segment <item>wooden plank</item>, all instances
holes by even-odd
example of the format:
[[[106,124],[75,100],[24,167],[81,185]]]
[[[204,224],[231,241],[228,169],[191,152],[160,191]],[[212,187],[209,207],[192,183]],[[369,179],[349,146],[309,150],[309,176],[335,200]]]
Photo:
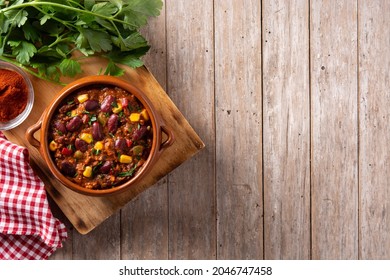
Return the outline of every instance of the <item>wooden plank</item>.
[[[357,1],[311,1],[310,15],[311,19],[310,28],[312,119],[312,259],[358,259],[358,133],[357,82]]]
[[[215,31],[215,54],[216,150],[216,183],[218,223],[217,232],[217,259],[263,259],[262,180],[262,165],[261,120],[262,116],[261,97],[261,6],[260,1],[229,1],[221,0],[215,2],[215,17],[214,21]]]
[[[63,259],[86,260],[120,260],[120,242],[121,238],[120,231],[120,216],[118,212],[106,220],[97,228],[93,230],[86,235],[81,234],[74,228],[71,229],[72,239],[67,242],[67,247],[72,246],[72,253],[71,257],[68,255],[63,255]]]
[[[149,189],[132,202],[127,204],[121,211],[121,259],[168,259],[168,201],[167,178],[165,177],[153,187]],[[148,25],[141,31],[147,39],[151,47],[148,53],[143,59],[146,65],[154,75],[164,89],[166,88],[166,41],[165,18],[165,6],[164,6],[159,17],[149,20]]]
[[[118,212],[102,223],[100,226],[93,230],[87,235],[82,235],[74,230],[73,237],[73,254],[72,258],[76,260],[116,260],[120,259],[120,249],[121,251],[120,242],[120,213]]]
[[[280,0],[278,1],[263,1],[263,111],[264,181],[264,222],[265,230],[264,243],[265,259],[310,259],[310,109],[309,74],[309,58],[308,1],[296,1]]]
[[[360,202],[360,219],[361,223],[360,230],[360,258],[365,259],[390,259],[390,174],[389,170],[390,162],[389,140],[390,130],[390,78],[390,1],[372,1],[364,0],[359,2],[359,76],[360,132],[360,156],[359,165],[360,191],[361,195]]]
[[[215,192],[215,159],[214,94],[213,63],[214,59],[213,44],[213,2],[205,0],[199,1],[166,1],[167,41],[168,68],[167,73],[167,91],[172,99],[204,141],[206,145],[205,150],[190,161],[183,164],[168,176],[169,192],[169,259],[212,259],[216,257]],[[178,157],[181,152],[177,151]]]

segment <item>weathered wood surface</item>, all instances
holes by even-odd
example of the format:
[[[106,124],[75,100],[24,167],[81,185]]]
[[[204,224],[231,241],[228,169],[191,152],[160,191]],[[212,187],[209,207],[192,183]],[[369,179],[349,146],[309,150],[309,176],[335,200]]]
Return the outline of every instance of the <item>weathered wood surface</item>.
[[[390,259],[390,155],[388,142],[390,131],[390,2],[385,0],[307,1],[266,0],[192,1],[166,0],[163,13],[143,30],[153,46],[145,60],[148,67],[206,145],[205,149],[177,168],[87,235],[81,235],[67,223],[71,237],[51,259],[332,259]]]
[[[390,1],[359,1],[358,18],[358,47],[358,72],[359,82],[358,87],[359,100],[358,98],[360,112],[359,117],[359,142],[360,146],[359,163],[360,198],[359,257],[363,259],[390,259],[390,151],[389,146],[390,124]]]
[[[270,1],[263,2],[263,86],[263,147],[264,155],[263,159],[264,173],[264,255],[266,259],[310,259],[310,116],[309,59],[309,32],[308,28],[309,14],[308,1]]]
[[[261,7],[259,1],[222,1],[215,1],[215,93],[216,173],[217,233],[217,258],[222,259],[238,259],[243,258],[256,259],[263,258],[262,189],[262,178],[261,119],[262,115],[261,100],[261,23],[260,19]],[[247,10],[247,5],[252,8]]]
[[[358,193],[358,132],[357,35],[357,1],[323,1],[312,1],[310,9],[311,19],[310,23],[311,99],[311,130],[312,138],[311,145],[312,163],[311,167],[312,233],[312,259],[358,259]]]

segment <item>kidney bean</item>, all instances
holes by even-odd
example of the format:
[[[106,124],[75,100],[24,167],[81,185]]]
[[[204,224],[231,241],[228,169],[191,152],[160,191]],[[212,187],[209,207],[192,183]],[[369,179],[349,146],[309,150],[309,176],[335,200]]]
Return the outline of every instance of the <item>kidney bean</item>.
[[[116,140],[115,143],[115,148],[120,150],[122,152],[126,150],[127,146],[126,140],[122,138],[120,138]]]
[[[87,151],[88,147],[87,141],[86,143],[84,140],[77,138],[75,141],[75,145],[76,149],[81,151],[82,152],[83,152]]]
[[[106,96],[104,100],[102,101],[101,106],[101,111],[104,112],[110,112],[111,110],[112,103],[117,99],[113,96],[111,95],[107,95],[109,96]]]
[[[133,132],[132,136],[132,140],[135,141],[136,141],[140,139],[146,134],[147,130],[147,126],[143,125],[140,126],[140,127]]]
[[[62,134],[66,134],[67,132],[65,125],[61,122],[60,121],[56,121],[54,124],[54,128],[61,132]]]
[[[125,97],[124,97],[120,99],[121,101],[121,103],[123,107],[127,107],[129,103],[128,99]]]
[[[106,174],[110,172],[112,163],[111,161],[107,161],[100,167],[99,171],[104,174]]]
[[[71,132],[75,131],[79,128],[82,123],[82,119],[79,117],[77,116],[73,118],[66,124],[66,129]]]
[[[85,104],[85,108],[87,111],[91,111],[95,110],[99,108],[99,102],[96,100],[88,100],[83,104]]]
[[[92,133],[93,139],[98,141],[103,139],[104,137],[103,133],[102,128],[99,122],[94,122],[92,125]]]
[[[61,162],[61,164],[60,168],[62,173],[67,176],[74,177],[74,176],[76,173],[76,169],[74,165],[69,162],[65,160]]]
[[[116,114],[112,114],[109,118],[107,122],[107,126],[110,133],[114,133],[117,129],[118,127],[118,116]]]

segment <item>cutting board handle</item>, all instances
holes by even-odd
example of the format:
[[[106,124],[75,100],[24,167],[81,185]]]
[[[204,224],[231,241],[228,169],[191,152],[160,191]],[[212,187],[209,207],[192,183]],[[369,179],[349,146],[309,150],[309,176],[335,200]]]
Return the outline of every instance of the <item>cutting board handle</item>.
[[[40,129],[42,125],[42,117],[41,117],[36,124],[33,125],[28,128],[26,132],[26,138],[29,143],[33,146],[39,149],[41,145],[41,143],[34,137],[34,133]]]
[[[175,138],[172,130],[165,126],[166,125],[161,125],[161,130],[166,134],[168,138],[164,141],[161,143],[160,147],[159,152],[161,152],[167,148],[172,145],[175,140]]]

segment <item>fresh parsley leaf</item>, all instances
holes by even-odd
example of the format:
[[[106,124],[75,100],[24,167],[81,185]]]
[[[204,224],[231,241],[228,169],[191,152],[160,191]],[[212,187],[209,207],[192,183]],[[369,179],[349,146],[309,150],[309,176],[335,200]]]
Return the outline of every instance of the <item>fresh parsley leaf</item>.
[[[127,1],[128,3],[128,7],[132,10],[146,16],[158,16],[162,7],[163,3],[161,1],[157,0],[146,0],[148,1],[142,0],[136,0],[132,1]]]
[[[89,46],[93,51],[97,52],[106,51],[110,51],[112,48],[112,42],[110,37],[106,32],[87,29],[88,28],[82,28],[78,30],[81,32],[79,33],[83,35],[88,42]]]
[[[105,75],[120,76],[124,74],[124,70],[117,66],[114,62],[110,60],[104,73]]]
[[[82,64],[80,59],[74,60],[72,55],[76,51],[84,56],[100,55],[108,59],[108,64],[104,74],[115,75],[121,75],[125,72],[120,68],[120,64],[135,68],[143,65],[141,58],[149,49],[148,43],[139,32],[140,27],[146,24],[149,17],[158,16],[163,4],[162,0],[103,0],[99,1],[93,0],[76,1],[70,0],[0,0],[0,58],[28,69],[30,73],[40,78],[56,82],[60,82],[62,76],[74,76],[82,71]]]
[[[4,12],[4,14],[10,21],[13,26],[15,26],[20,27],[24,25],[28,19],[28,14],[26,10],[22,9],[20,10],[11,10]]]
[[[124,20],[136,26],[140,27],[146,24],[148,17],[153,16],[158,16],[162,6],[162,2],[159,0],[134,0],[130,1],[127,1],[127,5],[122,8],[120,12],[124,14]]]
[[[61,72],[66,73],[71,77],[73,77],[78,74],[82,72],[81,69],[80,63],[72,59],[67,59],[67,58],[63,60],[62,61],[59,66]]]
[[[99,155],[101,152],[101,150],[99,150],[92,148],[91,153],[94,155]]]
[[[15,55],[17,61],[23,64],[25,64],[29,63],[30,59],[37,51],[36,47],[32,43],[26,42],[28,41],[14,42],[10,41],[10,46],[14,47],[13,50],[13,55]]]
[[[4,13],[0,13],[0,34],[4,34],[8,33],[8,30],[11,24],[10,20],[5,17]],[[2,37],[2,36],[0,37],[1,39]]]
[[[91,10],[93,12],[100,15],[109,16],[113,15],[118,11],[118,7],[115,5],[109,2],[100,2],[93,5],[93,6]]]
[[[26,22],[23,26],[22,28],[24,35],[24,37],[28,40],[32,42],[39,42],[40,40],[40,36],[38,31],[30,22]]]
[[[126,172],[122,172],[117,174],[118,177],[123,177],[132,176],[137,167],[137,165],[136,165],[128,171]]]
[[[135,68],[139,67],[143,65],[143,61],[140,58],[140,56],[141,55],[130,52],[122,52],[122,54],[119,50],[118,52],[112,52],[108,55],[107,55],[113,62],[129,66],[130,67]]]

